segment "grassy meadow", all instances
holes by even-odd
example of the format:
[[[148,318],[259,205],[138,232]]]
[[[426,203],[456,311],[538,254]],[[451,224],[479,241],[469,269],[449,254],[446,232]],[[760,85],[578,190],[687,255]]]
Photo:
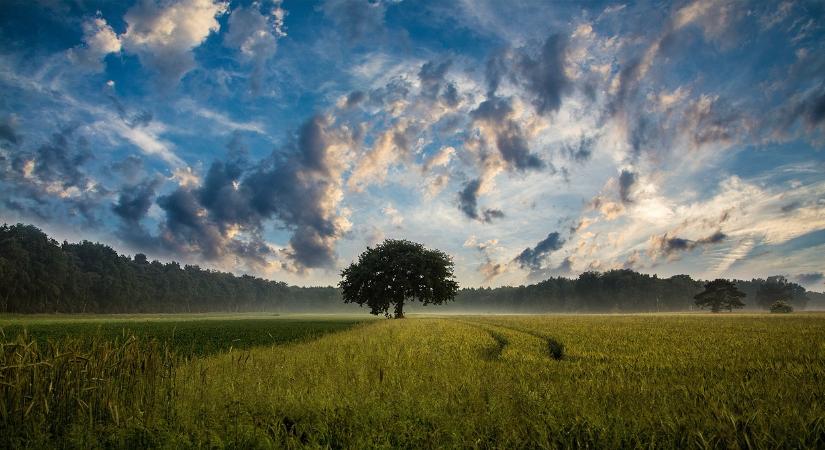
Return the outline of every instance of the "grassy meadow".
[[[376,320],[355,316],[180,316],[66,319],[52,316],[0,318],[5,343],[0,362],[0,447],[316,448],[433,447],[512,448],[605,447],[820,448],[825,447],[825,313],[785,315],[717,314],[490,316],[414,316],[401,320]]]

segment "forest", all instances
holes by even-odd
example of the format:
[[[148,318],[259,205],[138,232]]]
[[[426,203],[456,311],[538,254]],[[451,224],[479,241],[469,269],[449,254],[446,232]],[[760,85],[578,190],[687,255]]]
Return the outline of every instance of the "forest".
[[[138,253],[132,257],[119,254],[107,245],[85,241],[79,243],[57,242],[33,225],[16,224],[0,226],[0,313],[165,313],[266,311],[275,312],[359,312],[358,306],[343,303],[339,289],[335,287],[300,287],[247,275],[237,276],[232,274],[174,262],[149,261],[145,255]],[[411,305],[411,312],[546,313],[555,312],[650,312],[683,311],[695,309],[693,296],[702,290],[704,282],[685,275],[662,278],[629,270],[613,270],[605,272],[586,272],[573,279],[558,277],[527,286],[488,288],[464,288],[459,291],[455,301],[446,305],[425,310]],[[765,309],[778,298],[788,300],[795,309],[825,305],[822,293],[810,292],[781,276],[773,276],[766,279],[734,280],[739,290],[745,293],[745,309]]]

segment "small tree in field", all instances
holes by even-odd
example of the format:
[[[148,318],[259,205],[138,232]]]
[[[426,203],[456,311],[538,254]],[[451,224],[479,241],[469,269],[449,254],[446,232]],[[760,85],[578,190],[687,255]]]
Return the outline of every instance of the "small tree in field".
[[[770,305],[769,309],[771,313],[789,313],[793,312],[793,308],[787,301],[779,300]]]
[[[745,304],[740,300],[746,296],[746,294],[738,290],[734,283],[725,279],[717,279],[706,284],[704,291],[694,296],[695,304],[701,308],[709,307],[715,314],[723,309],[730,311],[735,308],[742,308]]]
[[[342,271],[342,279],[339,285],[342,290],[343,302],[369,306],[373,315],[383,314],[389,318],[391,307],[395,318],[402,318],[404,302],[416,300],[426,304],[440,304],[454,299],[458,289],[458,283],[454,280],[452,259],[444,252],[427,249],[420,244],[404,240],[394,240],[388,239],[374,248],[369,248],[359,256],[359,260]]]

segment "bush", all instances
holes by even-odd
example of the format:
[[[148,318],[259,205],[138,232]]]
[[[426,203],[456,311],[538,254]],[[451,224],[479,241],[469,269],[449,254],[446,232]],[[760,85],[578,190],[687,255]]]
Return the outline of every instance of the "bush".
[[[771,313],[789,313],[793,312],[793,307],[785,301],[779,300],[771,305],[769,309]]]

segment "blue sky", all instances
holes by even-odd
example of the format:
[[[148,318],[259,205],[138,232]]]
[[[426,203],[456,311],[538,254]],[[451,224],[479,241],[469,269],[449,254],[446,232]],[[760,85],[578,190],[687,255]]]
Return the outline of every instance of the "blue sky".
[[[626,268],[667,276],[683,272],[699,278],[784,276],[822,291],[825,267],[825,6],[820,2],[687,1],[677,2],[319,1],[14,1],[4,2],[0,31],[0,221],[33,223],[59,239],[100,241],[120,251],[308,285],[336,284],[339,271],[367,247],[387,238],[404,238],[442,249],[455,257],[458,280],[465,286],[523,284],[554,276]]]

